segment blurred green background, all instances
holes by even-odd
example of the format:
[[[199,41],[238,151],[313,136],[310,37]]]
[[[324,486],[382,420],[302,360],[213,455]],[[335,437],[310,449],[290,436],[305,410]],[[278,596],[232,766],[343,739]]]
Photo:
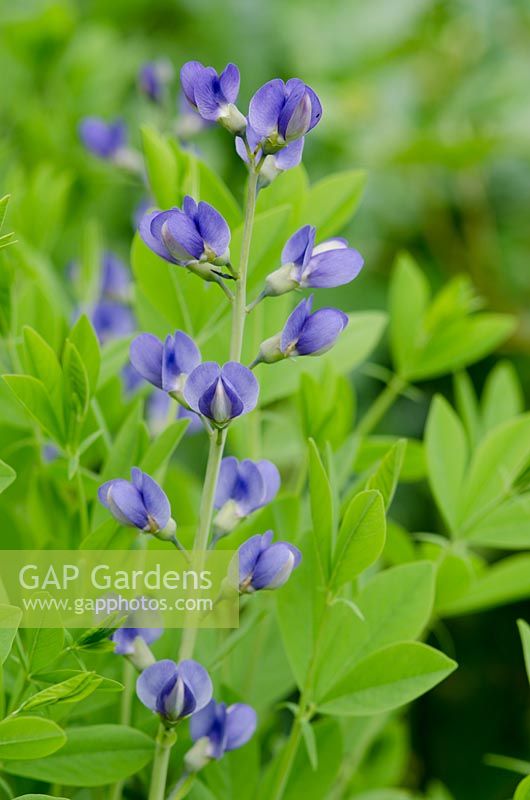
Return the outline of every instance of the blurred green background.
[[[76,0],[0,0],[0,195],[12,193],[8,224],[22,240],[49,255],[59,274],[81,253],[80,233],[93,218],[101,228],[104,244],[127,259],[133,230],[132,212],[144,193],[139,183],[83,151],[76,130],[83,115],[120,116],[129,124],[131,144],[140,146],[139,125],[147,120],[169,132],[178,107],[176,79],[166,109],[157,109],[137,92],[137,72],[143,61],[166,56],[177,68],[191,57],[222,68],[228,60],[237,63],[242,73],[241,109],[259,85],[272,77],[299,76],[316,89],[324,105],[324,119],[307,141],[304,160],[312,180],[339,169],[362,167],[368,171],[368,187],[362,206],[347,234],[366,259],[366,270],[349,288],[330,293],[330,300],[346,308],[385,308],[388,273],[397,251],[407,248],[416,256],[436,286],[455,273],[468,272],[488,307],[517,314],[521,324],[507,347],[528,393],[530,338],[530,224],[530,6],[526,0],[332,0],[308,3],[303,0]],[[444,781],[458,800],[506,800],[513,788],[514,777],[483,763],[487,751],[529,758],[528,699],[512,608],[449,624],[442,636],[455,640],[461,668],[453,678],[417,704],[413,713],[412,756],[406,760],[405,780],[422,787],[433,776]],[[223,130],[201,132],[196,144],[240,196],[244,174]],[[403,399],[385,424],[390,430],[420,435],[431,391],[450,387],[447,382],[424,388],[425,396],[415,407]],[[406,515],[420,531],[429,506],[416,495]],[[367,403],[379,385],[367,375],[358,378],[361,395]],[[473,368],[472,377],[480,389],[489,364]],[[520,608],[520,616],[530,617],[529,608]]]

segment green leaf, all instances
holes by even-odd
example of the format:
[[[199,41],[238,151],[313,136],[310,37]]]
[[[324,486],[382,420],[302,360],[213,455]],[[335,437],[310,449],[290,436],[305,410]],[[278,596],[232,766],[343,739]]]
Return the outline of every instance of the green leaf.
[[[316,225],[318,242],[340,232],[353,216],[359,205],[366,182],[366,173],[360,170],[351,170],[327,176],[311,186],[303,207],[302,216],[306,224]]]
[[[478,447],[473,456],[465,486],[458,505],[458,521],[462,527],[468,527],[483,516],[509,493],[515,480],[530,461],[530,414],[503,423],[488,434]]]
[[[130,337],[113,340],[105,344],[101,351],[101,355],[100,370],[98,378],[97,388],[100,389],[112,378],[116,376],[127,362],[128,358],[130,343]]]
[[[406,704],[428,691],[449,675],[457,667],[456,663],[440,652],[424,644],[416,642],[403,642],[388,646],[372,654],[359,663],[343,678],[332,689],[319,705],[319,712],[347,716],[361,716],[390,711]]]
[[[175,153],[167,140],[153,128],[144,125],[141,130],[146,169],[149,185],[159,207],[165,209],[172,207],[177,203],[179,191],[178,186],[179,175],[177,159]]]
[[[391,447],[401,440],[394,436],[378,436],[364,437],[360,443],[354,462],[355,471],[359,473],[370,471],[382,459]],[[423,479],[426,475],[426,463],[423,442],[415,439],[406,439],[407,444],[404,455],[400,478],[402,482],[413,482]]]
[[[468,591],[462,596],[443,607],[444,616],[455,616],[483,610],[493,607],[526,599],[530,597],[530,554],[519,554],[500,560],[482,572],[471,584]]]
[[[35,794],[27,794],[18,796],[15,800],[66,800],[65,798],[57,796],[46,795],[42,794]]]
[[[216,172],[209,167],[209,165],[194,155],[187,153],[194,161],[198,176],[198,188],[196,194],[195,199],[207,202],[222,214],[232,231],[240,224],[242,217],[242,212],[235,198],[230,190]]]
[[[32,762],[14,761],[5,765],[5,772],[47,782],[79,787],[101,786],[121,780],[139,771],[151,760],[154,750],[154,743],[150,738],[140,731],[121,725],[95,725],[82,728],[71,728],[66,731],[67,741],[60,751],[44,759],[38,759]]]
[[[53,662],[62,651],[64,642],[64,630],[57,628],[50,628],[40,627],[33,630],[29,633],[29,642],[27,647],[29,666],[29,672],[33,674],[38,672]]]
[[[519,619],[517,623],[522,643],[526,670],[529,682],[530,682],[530,627],[526,621]]]
[[[470,443],[474,445],[478,439],[481,423],[477,397],[473,383],[467,372],[460,372],[454,376],[454,383],[455,405],[459,415],[464,425]]]
[[[406,375],[414,364],[416,359],[416,354],[423,318],[427,308],[430,296],[430,290],[426,278],[418,266],[408,254],[401,254],[396,260],[390,284],[389,308],[390,312],[390,339],[393,358],[396,370],[401,375]]]
[[[58,443],[64,443],[64,435],[62,426],[55,412],[43,383],[32,376],[26,375],[4,375],[3,378],[19,401],[34,420]]]
[[[309,483],[313,536],[323,579],[330,574],[331,555],[333,547],[335,524],[332,490],[330,482],[314,440],[309,440]]]
[[[366,485],[366,489],[372,489],[377,490],[381,493],[386,511],[390,507],[395,493],[402,468],[407,446],[407,439],[401,439],[396,442],[384,456],[374,472],[369,479]]]
[[[96,690],[103,679],[94,672],[81,672],[60,683],[46,688],[27,699],[19,708],[18,712],[23,711],[25,712],[62,703],[77,703],[89,696]]]
[[[250,255],[250,267],[248,279],[248,285],[250,294],[258,291],[267,275],[278,267],[281,251],[288,236],[289,206],[283,205],[278,207],[256,214],[252,235]],[[243,224],[233,232],[231,246],[231,254],[235,267],[239,264],[243,232]]]
[[[468,530],[465,535],[466,539],[476,545],[504,549],[530,549],[530,493],[513,496],[490,511]]]
[[[446,400],[440,396],[436,396],[432,403],[426,427],[425,444],[429,481],[439,509],[452,532],[456,532],[458,507],[468,458],[468,450],[465,432],[459,418]]]
[[[349,315],[350,322],[330,351],[319,357],[300,357],[294,361],[290,359],[271,365],[260,366],[262,373],[258,375],[261,385],[260,402],[262,406],[295,394],[298,390],[302,373],[313,375],[321,383],[327,367],[329,364],[337,374],[347,374],[366,359],[380,339],[386,324],[386,316],[380,312],[356,312]]]
[[[309,720],[305,719],[301,719],[301,725],[302,735],[309,761],[313,770],[317,770],[318,766],[318,756],[316,740],[314,729]]]
[[[386,530],[385,508],[382,495],[377,490],[362,491],[352,499],[346,510],[340,527],[330,584],[337,591],[344,583],[349,582],[377,560],[384,546]]]
[[[66,736],[60,727],[53,721],[37,717],[21,717],[8,719],[0,722],[0,759],[40,759],[53,753],[63,747],[66,741]],[[25,765],[27,761],[20,761],[20,765]],[[5,771],[9,771],[9,767],[4,765]]]
[[[489,431],[498,425],[523,413],[524,409],[524,400],[520,383],[514,366],[509,362],[499,362],[489,374],[485,384],[482,399],[482,419],[484,430]]]
[[[0,494],[4,491],[15,481],[16,477],[16,473],[14,469],[4,462],[5,461],[0,460]]]
[[[4,663],[8,657],[22,617],[22,612],[20,608],[13,606],[1,604],[0,607],[0,666]]]
[[[167,427],[152,441],[144,454],[140,463],[140,468],[157,479],[160,480],[167,464],[183,437],[189,424],[188,420],[182,419],[172,423]]]
[[[28,372],[42,382],[51,401],[58,418],[62,423],[64,419],[63,406],[63,376],[61,366],[55,352],[39,334],[29,326],[23,327],[25,360]]]
[[[68,339],[76,348],[86,369],[91,395],[95,393],[99,374],[101,357],[99,343],[94,329],[91,323],[85,314],[82,314],[69,332]]]
[[[315,770],[306,748],[299,748],[285,792],[285,800],[320,800],[327,797],[335,782],[340,766],[343,749],[343,743],[340,729],[335,720],[326,719],[319,721],[312,726],[315,740],[314,750],[319,753],[319,768]],[[263,793],[259,795],[260,800],[270,800],[271,795],[269,787],[265,784]]]
[[[530,776],[528,776],[519,784],[516,790],[513,800],[530,800]]]

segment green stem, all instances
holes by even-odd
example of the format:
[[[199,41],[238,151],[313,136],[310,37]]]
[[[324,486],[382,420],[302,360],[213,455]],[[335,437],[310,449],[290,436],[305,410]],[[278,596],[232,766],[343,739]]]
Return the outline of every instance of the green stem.
[[[259,174],[257,169],[252,169],[249,173],[245,210],[245,216],[238,277],[236,283],[233,312],[231,345],[230,350],[230,360],[240,361],[241,357],[246,313],[246,289],[249,258],[257,195],[257,187]]]
[[[153,765],[151,781],[149,791],[148,800],[164,800],[166,787],[168,768],[171,749],[176,740],[176,736],[175,732],[166,728],[162,722],[160,724],[156,740],[156,747]]]
[[[81,533],[81,538],[85,539],[89,532],[89,525],[87,505],[86,497],[82,475],[78,466],[76,473],[77,490],[78,498]]]
[[[173,791],[169,796],[169,800],[183,800],[188,794],[192,787],[196,777],[196,773],[192,773],[188,775],[184,775],[178,783]]]
[[[394,375],[360,421],[357,427],[356,432],[360,435],[365,436],[371,433],[385,415],[407,384],[400,376]]]
[[[310,720],[314,713],[311,709],[311,698],[318,661],[318,656],[328,611],[331,606],[329,597],[328,597],[321,616],[314,646],[309,665],[305,683],[300,698],[298,712],[293,723],[286,746],[281,759],[271,795],[270,800],[282,800],[298,749],[302,734],[302,719]]]
[[[124,687],[121,697],[120,720],[120,724],[130,726],[132,717],[132,704],[134,692],[135,678],[136,672],[129,660],[124,658],[123,661],[123,670],[122,672]],[[111,800],[121,800],[125,780],[116,782],[111,793]]]
[[[226,439],[226,429],[212,432],[210,439],[210,446],[199,515],[199,522],[193,546],[193,550],[199,553],[203,553],[207,550],[212,521],[216,487]],[[183,630],[179,656],[179,660],[192,658],[197,634],[197,627],[190,627]]]

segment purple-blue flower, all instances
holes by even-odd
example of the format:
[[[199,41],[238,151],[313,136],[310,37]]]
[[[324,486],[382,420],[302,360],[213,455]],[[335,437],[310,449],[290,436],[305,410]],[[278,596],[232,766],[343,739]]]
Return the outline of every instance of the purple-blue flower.
[[[218,703],[212,699],[202,710],[193,715],[190,721],[190,732],[192,740],[196,743],[203,739],[200,756],[201,763],[194,766],[203,766],[208,760],[221,758],[225,753],[239,748],[246,744],[254,734],[257,724],[257,716],[255,711],[251,706],[240,703],[233,704],[227,707],[225,703]],[[186,758],[186,765],[193,764],[192,750]]]
[[[189,374],[200,364],[201,354],[194,342],[188,335],[181,331],[176,331],[174,335],[168,335],[163,343],[154,335],[147,333],[141,334],[134,339],[130,348],[130,360],[133,366],[138,372],[144,378],[158,388],[170,393],[178,399],[182,399],[182,392]]]
[[[158,103],[162,101],[168,84],[171,80],[173,76],[173,69],[170,63],[166,60],[159,60],[144,63],[139,70],[138,81],[140,90],[153,102]]]
[[[262,86],[251,99],[249,109],[249,124],[261,142],[264,154],[273,153],[287,144],[303,137],[320,121],[322,114],[322,106],[316,93],[300,79],[291,79],[286,82],[275,78]]]
[[[355,250],[349,247],[347,241],[342,238],[334,238],[315,245],[316,227],[305,225],[293,234],[285,244],[281,257],[282,266],[266,278],[266,286],[262,296],[276,296],[297,288],[328,288],[340,286],[350,282],[360,273],[364,262],[361,255]]]
[[[220,367],[216,362],[205,362],[194,369],[187,379],[184,389],[184,398],[190,408],[197,413],[211,420],[217,427],[223,427],[232,419],[249,412],[255,408],[259,392],[259,386],[255,377],[250,370],[237,362],[229,362]]]
[[[136,643],[137,639],[141,639],[148,646],[158,640],[161,636],[163,632],[163,628],[149,628],[127,627],[123,626],[115,630],[110,639],[115,643],[114,653],[121,655],[134,655],[136,652]]]
[[[107,300],[101,300],[95,304],[90,314],[92,323],[99,340],[102,345],[110,340],[131,334],[136,328],[136,324],[134,315],[131,309],[127,306],[120,303]]]
[[[122,120],[118,120],[108,123],[98,117],[85,117],[79,125],[79,132],[81,140],[85,147],[93,154],[103,159],[113,159],[119,151],[126,147],[127,131],[125,124]]]
[[[322,308],[312,314],[313,295],[299,303],[288,318],[282,331],[261,343],[259,354],[251,366],[261,363],[273,363],[289,357],[302,356],[318,356],[328,351],[349,322],[348,315],[336,308]]]
[[[280,485],[280,475],[276,466],[268,460],[254,461],[247,459],[240,461],[234,457],[227,457],[222,460],[215,496],[214,507],[219,510],[214,523],[217,530],[226,534],[243,518],[272,501],[278,492]]]
[[[155,534],[163,531],[169,526],[174,528],[174,523],[171,519],[171,510],[169,501],[165,493],[155,480],[138,468],[134,466],[131,470],[131,482],[124,479],[112,479],[101,485],[98,490],[98,497],[100,501],[122,525],[136,528],[144,532]]]
[[[194,412],[179,404],[175,409],[171,397],[164,390],[155,389],[150,395],[147,401],[146,411],[146,415],[150,431],[155,435],[163,430],[168,422],[169,415],[175,419],[185,419],[189,420],[189,424],[186,430],[186,436],[205,430],[199,416]]]
[[[239,91],[240,81],[239,69],[233,64],[228,64],[220,75],[213,67],[207,67],[197,61],[190,61],[183,65],[180,73],[182,89],[188,102],[200,115],[205,120],[219,122],[232,132],[237,133],[241,132],[246,127],[246,119],[239,111],[235,105]]]
[[[208,203],[202,201],[197,204],[190,196],[185,196],[182,209],[177,207],[164,211],[153,211],[146,214],[140,223],[139,232],[146,245],[158,255],[171,263],[188,267],[205,279],[218,280],[218,274],[213,274],[210,266],[206,270],[199,265],[205,262],[220,265],[228,263],[229,257],[230,229],[222,215]]]
[[[259,186],[263,187],[269,184],[280,174],[299,165],[301,161],[304,147],[305,140],[303,137],[288,144],[273,154],[266,155],[261,166],[259,176]],[[263,155],[260,136],[247,124],[246,139],[255,161],[259,161]],[[235,142],[236,151],[242,160],[249,164],[249,156],[243,137],[236,137]]]
[[[129,302],[131,294],[131,275],[128,268],[119,257],[107,250],[103,255],[100,278],[100,294],[103,299],[112,300],[123,302]]]
[[[145,669],[139,677],[136,686],[137,696],[146,707],[169,722],[175,722],[199,711],[205,707],[211,700],[213,691],[212,682],[205,668],[194,660],[185,660],[177,664],[171,660],[167,659],[159,661]]]
[[[265,534],[252,536],[238,548],[239,574],[238,580],[240,593],[251,593],[259,590],[279,588],[286,583],[292,572],[299,564],[301,560],[301,554],[297,547],[285,541],[272,542],[273,532],[268,530]]]

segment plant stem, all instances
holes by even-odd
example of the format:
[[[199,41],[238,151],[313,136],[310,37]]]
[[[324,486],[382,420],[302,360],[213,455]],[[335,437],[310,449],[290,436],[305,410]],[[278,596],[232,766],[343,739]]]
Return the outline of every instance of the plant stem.
[[[87,506],[86,496],[81,472],[78,465],[76,472],[77,491],[78,495],[79,510],[81,533],[81,538],[85,539],[89,532],[89,526]]]
[[[313,684],[318,663],[318,657],[328,612],[331,605],[328,597],[321,616],[304,686],[299,703],[299,709],[292,726],[287,744],[282,756],[270,800],[282,800],[297,752],[302,734],[302,719],[310,720],[314,713],[311,709],[311,695],[313,691]]]
[[[160,724],[156,740],[156,747],[153,765],[151,781],[149,791],[148,800],[164,800],[168,768],[171,749],[176,740],[176,736],[175,732],[166,728],[162,722]]]
[[[188,794],[192,787],[196,777],[196,773],[192,773],[187,775],[185,773],[169,796],[168,800],[183,800]]]
[[[244,225],[238,277],[236,284],[234,301],[230,355],[231,360],[240,361],[241,357],[246,313],[246,287],[252,232],[256,205],[258,180],[259,174],[257,169],[252,169],[249,173],[247,188]]]
[[[210,439],[210,445],[207,465],[200,506],[199,522],[193,546],[194,551],[204,554],[208,546],[208,541],[212,523],[215,494],[220,467],[226,440],[226,429],[212,432]],[[183,630],[179,656],[179,660],[192,658],[197,634],[197,627],[190,627]]]
[[[394,375],[389,382],[370,407],[357,426],[356,432],[363,436],[370,434],[390,408],[399,395],[406,386],[406,382],[398,375]]]
[[[123,692],[121,698],[120,719],[120,723],[127,726],[131,724],[132,712],[132,703],[134,691],[135,677],[135,671],[133,666],[128,659],[124,658],[122,674],[124,686]],[[121,780],[115,784],[111,794],[111,800],[121,800],[125,780]]]

